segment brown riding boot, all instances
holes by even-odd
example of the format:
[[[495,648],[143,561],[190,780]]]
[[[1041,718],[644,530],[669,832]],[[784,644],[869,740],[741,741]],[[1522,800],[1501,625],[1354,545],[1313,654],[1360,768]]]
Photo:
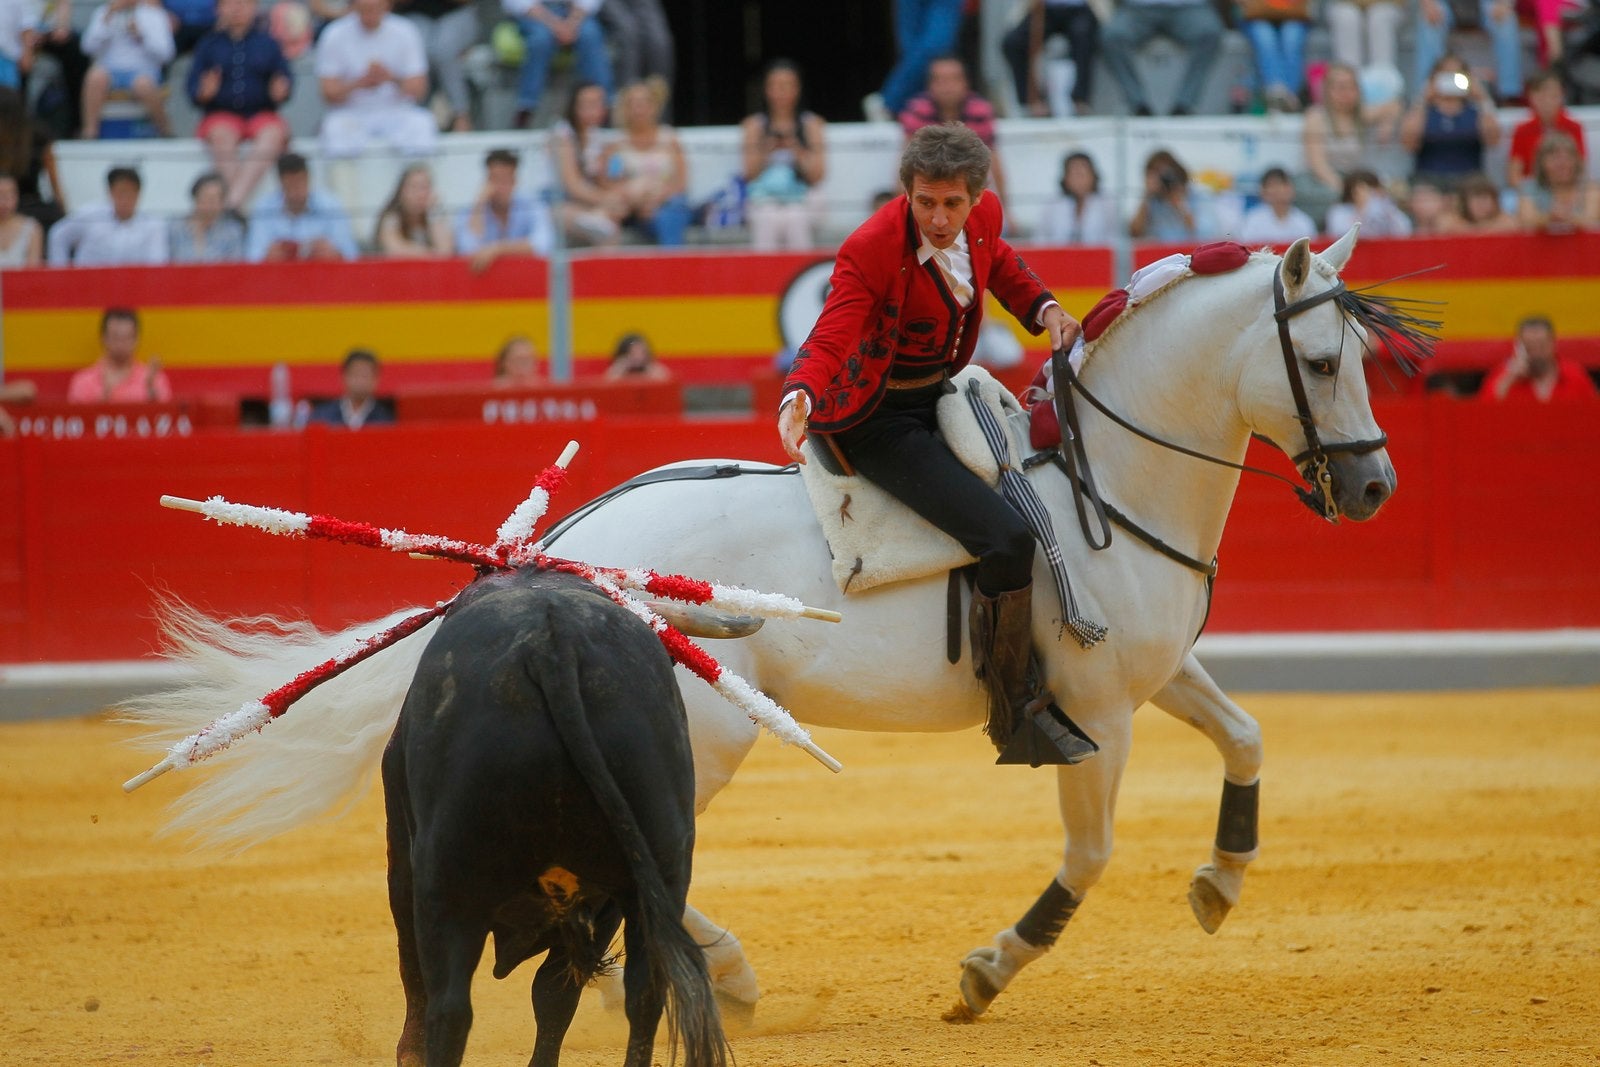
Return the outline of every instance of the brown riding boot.
[[[1099,749],[1055,704],[1053,697],[1039,682],[1041,675],[1033,652],[1031,636],[1031,585],[991,597],[974,588],[971,618],[971,640],[977,676],[985,683],[989,696],[989,716],[984,730],[999,751],[998,764],[1076,764],[1093,756]]]

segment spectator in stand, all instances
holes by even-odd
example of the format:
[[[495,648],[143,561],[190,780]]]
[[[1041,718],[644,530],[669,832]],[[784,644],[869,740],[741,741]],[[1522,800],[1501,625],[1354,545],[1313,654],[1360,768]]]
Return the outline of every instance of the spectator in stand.
[[[863,101],[863,110],[868,121],[888,121],[899,115],[913,95],[926,83],[930,64],[938,57],[950,54],[957,44],[963,17],[963,0],[894,0],[894,21],[898,58],[879,92],[869,94]]]
[[[1544,70],[1531,78],[1527,86],[1527,99],[1531,115],[1514,129],[1509,152],[1507,179],[1510,188],[1518,188],[1533,173],[1536,152],[1547,133],[1560,132],[1572,137],[1582,158],[1587,159],[1583,128],[1565,109],[1564,89],[1559,73]]]
[[[20,213],[31,217],[46,230],[63,216],[62,184],[57,171],[52,138],[45,125],[29,115],[22,95],[15,90],[0,88],[0,171],[12,175],[18,187]],[[42,199],[42,179],[46,179],[56,199],[49,201]]]
[[[142,185],[138,171],[124,167],[114,167],[107,173],[109,200],[79,209],[51,228],[47,241],[49,264],[54,266],[164,265],[169,260],[168,227],[162,219],[139,213],[138,206]]]
[[[82,136],[86,139],[98,138],[105,103],[113,91],[130,92],[146,110],[150,120],[162,137],[169,133],[162,83],[163,68],[174,57],[174,46],[169,19],[161,7],[146,0],[111,0],[95,11],[82,38],[83,52],[94,60],[85,77],[82,93]]]
[[[1370,171],[1355,171],[1346,176],[1341,201],[1329,209],[1325,229],[1332,235],[1343,235],[1353,224],[1360,223],[1362,239],[1387,237],[1409,237],[1413,228],[1409,219],[1391,200],[1378,177]]]
[[[0,88],[18,90],[31,69],[39,37],[37,30],[38,14],[31,0],[0,0]]]
[[[1271,167],[1263,175],[1260,182],[1261,203],[1250,209],[1244,216],[1239,233],[1239,241],[1248,245],[1288,245],[1302,237],[1314,237],[1318,232],[1316,225],[1308,214],[1294,205],[1295,192],[1293,182],[1286,170],[1280,167]]]
[[[226,186],[221,176],[215,172],[207,172],[196,179],[191,188],[192,210],[188,217],[173,222],[170,235],[171,263],[218,263],[243,261],[245,257],[245,231],[239,220],[225,212]]]
[[[1309,28],[1309,0],[1246,0],[1242,5],[1242,28],[1252,47],[1256,63],[1257,78],[1267,111],[1298,112],[1301,108],[1301,96],[1306,84],[1305,46]]]
[[[1145,195],[1129,224],[1129,233],[1132,238],[1172,243],[1194,243],[1217,235],[1214,213],[1208,196],[1192,188],[1188,172],[1170,151],[1158,150],[1149,157],[1144,169]]]
[[[249,204],[259,183],[289,142],[289,128],[277,111],[290,97],[293,85],[288,63],[279,44],[257,24],[257,0],[217,0],[217,27],[201,39],[195,48],[187,84],[189,97],[205,115],[195,133],[206,145],[215,167],[228,188],[227,209],[237,211]],[[244,141],[252,144],[248,158],[241,162],[238,151]]]
[[[524,39],[526,52],[519,79],[515,125],[518,129],[529,128],[542,99],[550,65],[558,50],[571,49],[579,80],[600,84],[609,97],[614,81],[603,32],[595,16],[603,0],[502,0],[503,9],[515,19]]]
[[[504,389],[518,389],[544,384],[544,377],[539,368],[537,350],[530,337],[518,333],[508,338],[497,353],[494,362],[494,387]]]
[[[818,212],[816,189],[826,175],[826,124],[820,117],[803,107],[802,83],[798,68],[788,60],[776,60],[768,66],[764,79],[765,108],[742,122],[743,176],[746,182],[746,215],[754,250],[809,249],[814,243],[813,226]]]
[[[1576,143],[1564,133],[1553,132],[1545,135],[1536,154],[1533,175],[1519,190],[1518,216],[1523,228],[1557,235],[1600,227],[1600,186],[1586,177]]]
[[[1456,232],[1457,226],[1453,208],[1452,198],[1448,197],[1435,185],[1426,181],[1417,181],[1411,185],[1408,196],[1407,211],[1412,221],[1412,237],[1434,237]]]
[[[1463,182],[1458,189],[1456,211],[1450,218],[1449,231],[1454,234],[1498,234],[1519,232],[1521,225],[1516,217],[1504,210],[1499,189],[1484,175],[1475,175]]]
[[[1524,90],[1521,61],[1522,49],[1516,0],[1478,0],[1479,28],[1487,33],[1492,43],[1495,73],[1495,90],[1493,98],[1506,103],[1522,96]],[[1419,0],[1416,24],[1414,67],[1414,85],[1422,85],[1438,61],[1448,50],[1450,36],[1455,27],[1455,14],[1450,0]]]
[[[604,379],[611,381],[623,380],[653,382],[665,382],[673,379],[670,370],[656,359],[650,342],[644,334],[635,332],[623,335],[617,342]]]
[[[419,32],[434,81],[442,90],[451,110],[450,127],[456,132],[466,132],[472,129],[469,91],[464,54],[481,39],[477,7],[473,0],[396,0],[395,11],[409,21]]]
[[[1414,154],[1414,180],[1427,181],[1452,192],[1466,177],[1486,171],[1485,151],[1497,145],[1501,134],[1495,107],[1483,80],[1469,76],[1462,60],[1456,55],[1447,55],[1434,64],[1424,92],[1406,114],[1400,125],[1400,139],[1405,148]]]
[[[48,92],[41,94],[38,102],[39,118],[49,126],[53,135],[65,138],[80,127],[82,112],[82,90],[90,63],[81,46],[81,38],[73,26],[73,0],[44,0],[45,14],[38,24],[39,34],[35,41],[35,53],[49,56],[57,62],[61,70],[59,98]]]
[[[417,103],[427,95],[429,75],[422,37],[413,24],[389,11],[389,0],[352,0],[350,13],[330,23],[317,42],[315,68],[327,107],[321,126],[321,152],[328,158],[357,156],[373,145],[386,146],[408,156],[432,153],[439,135],[432,113]]]
[[[1342,63],[1330,63],[1325,69],[1321,85],[1321,102],[1306,110],[1303,128],[1303,150],[1309,176],[1322,186],[1329,204],[1341,194],[1345,176],[1356,170],[1374,169],[1375,148],[1393,142],[1401,109],[1398,100],[1374,107],[1363,104],[1359,79],[1355,69]]]
[[[1092,158],[1084,152],[1076,151],[1067,155],[1063,161],[1060,183],[1061,196],[1052,200],[1045,208],[1037,238],[1040,243],[1051,245],[1109,245],[1116,239],[1117,222],[1115,208],[1107,197],[1100,192],[1100,176]]]
[[[1093,70],[1098,54],[1101,24],[1086,0],[1031,0],[1023,18],[1004,35],[1002,49],[1012,74],[1018,106],[1037,118],[1050,115],[1050,105],[1039,88],[1034,72],[1035,55],[1048,37],[1060,35],[1066,38],[1074,72],[1071,96],[1075,112],[1080,115],[1089,113]]]
[[[1186,64],[1171,115],[1190,115],[1203,95],[1207,77],[1214,65],[1225,27],[1210,0],[1125,0],[1116,9],[1103,33],[1103,56],[1108,69],[1121,88],[1128,109],[1136,116],[1148,116],[1153,113],[1134,65],[1135,53],[1156,36],[1167,36],[1188,51]]]
[[[1403,15],[1402,7],[1393,0],[1331,0],[1326,9],[1326,20],[1329,27],[1334,61],[1354,69],[1379,68],[1399,73],[1397,54],[1399,36]]]
[[[1541,402],[1591,398],[1597,394],[1594,381],[1580,364],[1558,356],[1555,330],[1551,320],[1542,316],[1530,316],[1519,323],[1512,356],[1487,378],[1478,396],[1486,400],[1499,401],[1509,399],[1530,398]]]
[[[935,58],[928,66],[927,90],[910,99],[898,116],[907,140],[923,127],[953,122],[966,126],[976,134],[991,151],[991,186],[1001,200],[1005,200],[1006,182],[996,144],[995,111],[991,103],[971,89],[965,66],[959,56],[948,55]]]
[[[307,161],[296,153],[286,153],[277,162],[280,191],[265,196],[257,207],[248,228],[247,257],[250,262],[281,262],[301,260],[345,260],[358,258],[358,251],[346,212],[329,193],[312,189]]]
[[[565,117],[551,128],[549,142],[562,192],[560,212],[565,235],[570,243],[594,245],[616,244],[620,235],[620,222],[627,212],[620,193],[604,188],[603,155],[616,134],[606,126],[609,109],[604,88],[593,82],[580,82],[573,90]]]
[[[153,359],[147,364],[136,359],[140,336],[140,323],[136,312],[128,308],[114,307],[104,311],[100,324],[101,356],[95,363],[73,375],[68,385],[67,402],[84,404],[170,402],[173,396],[170,384],[158,361]]]
[[[338,399],[321,401],[311,406],[305,422],[357,430],[366,426],[394,424],[395,417],[392,405],[376,396],[382,370],[377,357],[371,350],[359,348],[349,351],[341,365],[343,393]]]
[[[463,212],[455,226],[456,253],[471,256],[471,270],[482,273],[500,256],[544,256],[549,252],[554,236],[549,214],[530,198],[517,192],[518,157],[508,149],[494,149],[485,159],[486,180],[472,207]]]
[[[378,217],[374,228],[373,247],[379,255],[391,258],[443,258],[455,255],[455,243],[450,223],[439,208],[431,173],[427,165],[418,163],[407,166],[400,176],[394,192]]]
[[[599,13],[614,55],[614,72],[616,81],[622,85],[656,75],[671,85],[675,72],[674,38],[666,15],[659,0],[604,0]]]
[[[20,199],[17,180],[10,174],[0,170],[0,268],[40,266],[43,261],[43,232],[37,220],[18,212]]]
[[[667,92],[666,83],[657,77],[622,87],[616,101],[622,136],[606,147],[601,159],[606,189],[619,195],[624,212],[623,222],[662,246],[682,246],[691,213],[686,199],[687,163],[676,131],[659,120]]]
[[[189,54],[212,29],[217,20],[218,12],[217,0],[159,0],[167,14],[174,42],[175,56]]]

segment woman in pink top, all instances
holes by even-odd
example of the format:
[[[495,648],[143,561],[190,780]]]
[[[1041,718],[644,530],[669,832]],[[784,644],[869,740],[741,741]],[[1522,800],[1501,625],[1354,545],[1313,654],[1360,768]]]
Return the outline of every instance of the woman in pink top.
[[[101,325],[102,357],[96,363],[74,375],[69,385],[67,400],[71,403],[119,403],[170,402],[172,398],[170,383],[157,363],[144,364],[135,359],[139,338],[139,322],[136,312],[123,308],[110,308],[103,314]]]

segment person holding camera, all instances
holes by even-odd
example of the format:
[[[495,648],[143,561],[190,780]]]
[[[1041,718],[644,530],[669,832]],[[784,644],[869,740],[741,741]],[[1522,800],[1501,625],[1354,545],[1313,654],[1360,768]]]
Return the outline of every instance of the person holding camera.
[[[1482,399],[1492,401],[1523,398],[1544,402],[1555,400],[1592,399],[1597,393],[1595,384],[1581,364],[1557,354],[1556,333],[1552,321],[1541,314],[1525,317],[1518,325],[1512,356],[1488,376],[1478,395]]]
[[[1216,224],[1209,200],[1191,187],[1188,172],[1170,151],[1163,149],[1155,152],[1147,160],[1144,171],[1145,194],[1129,225],[1129,235],[1134,238],[1169,243],[1193,243],[1216,235]]]
[[[826,174],[825,123],[819,116],[802,108],[802,84],[798,66],[780,58],[769,65],[764,76],[765,109],[742,120],[742,175],[746,183],[747,212],[752,248],[757,251],[800,250],[812,247],[816,199],[815,190]]]
[[[1423,94],[1401,119],[1400,143],[1414,154],[1413,180],[1426,181],[1452,193],[1467,177],[1486,171],[1485,151],[1498,144],[1501,132],[1494,104],[1484,81],[1469,75],[1460,57],[1449,53],[1434,65]]]

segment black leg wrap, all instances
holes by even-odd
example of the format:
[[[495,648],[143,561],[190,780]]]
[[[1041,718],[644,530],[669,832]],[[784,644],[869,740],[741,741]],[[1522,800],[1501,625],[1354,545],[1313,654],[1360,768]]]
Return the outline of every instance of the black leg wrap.
[[[1053,878],[1047,888],[1025,914],[1015,925],[1016,932],[1023,940],[1034,947],[1047,949],[1052,947],[1081,902]]]
[[[1258,846],[1258,834],[1259,780],[1246,787],[1224,780],[1215,844],[1218,850],[1229,853],[1246,854],[1254,852]]]

